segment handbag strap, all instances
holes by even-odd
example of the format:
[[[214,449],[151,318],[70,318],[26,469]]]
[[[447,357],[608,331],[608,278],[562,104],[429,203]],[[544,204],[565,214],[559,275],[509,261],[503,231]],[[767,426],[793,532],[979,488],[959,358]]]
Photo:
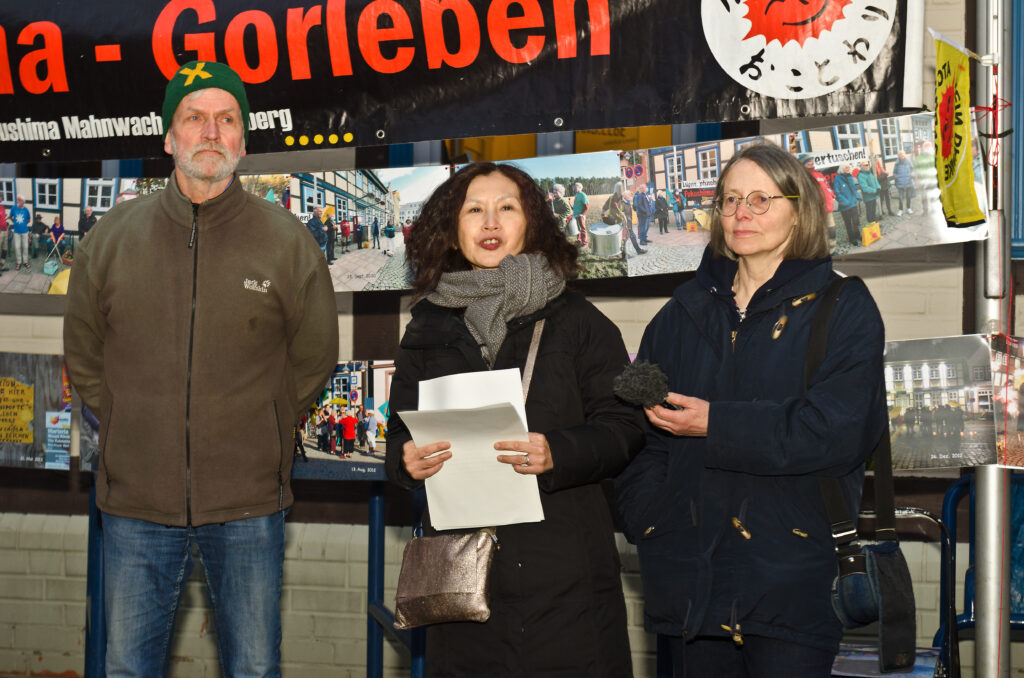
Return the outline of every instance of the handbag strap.
[[[887,425],[870,458],[874,458],[876,520],[875,539],[881,541],[896,541],[892,468],[889,430]],[[804,368],[804,391],[812,377],[824,360],[832,314],[844,286],[855,278],[843,277],[832,281],[827,287],[819,304],[812,322]],[[851,517],[844,501],[838,479],[834,477],[823,477],[818,480],[839,558],[842,564],[844,557],[859,550],[855,544],[858,537],[855,520]]]
[[[528,355],[524,366],[522,378],[522,385],[524,404],[527,398],[533,374],[538,348],[546,319],[543,318],[535,322]]]

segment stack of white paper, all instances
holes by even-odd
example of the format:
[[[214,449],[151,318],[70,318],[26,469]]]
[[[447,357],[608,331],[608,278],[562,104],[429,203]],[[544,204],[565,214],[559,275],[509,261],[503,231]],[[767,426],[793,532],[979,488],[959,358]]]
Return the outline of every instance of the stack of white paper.
[[[517,473],[512,465],[497,462],[496,456],[507,453],[494,450],[493,443],[504,440],[529,440],[519,369],[458,374],[421,382],[419,386],[420,411],[399,412],[418,446],[444,440],[451,442],[452,456],[439,472],[425,481],[432,525],[438,530],[503,525],[544,520],[536,475]]]

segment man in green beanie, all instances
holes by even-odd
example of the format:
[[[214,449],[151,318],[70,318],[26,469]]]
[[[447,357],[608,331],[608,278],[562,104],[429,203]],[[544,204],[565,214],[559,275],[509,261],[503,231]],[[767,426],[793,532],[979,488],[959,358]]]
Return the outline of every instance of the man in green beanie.
[[[280,602],[284,548],[284,517],[291,503],[292,426],[320,392],[338,361],[337,312],[329,269],[310,233],[289,211],[244,192],[234,172],[246,148],[249,107],[242,81],[230,67],[212,62],[192,62],[181,67],[167,85],[163,109],[165,150],[174,157],[174,171],[164,190],[114,206],[79,245],[69,283],[64,330],[66,360],[73,385],[101,422],[96,502],[101,511],[106,642],[106,677],[167,675],[176,612],[197,546],[206,577],[224,677],[280,676]]]

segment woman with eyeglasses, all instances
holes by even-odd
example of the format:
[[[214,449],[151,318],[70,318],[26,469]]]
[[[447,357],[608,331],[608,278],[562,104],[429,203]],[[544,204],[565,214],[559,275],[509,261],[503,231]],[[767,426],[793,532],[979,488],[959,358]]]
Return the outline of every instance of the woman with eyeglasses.
[[[824,678],[829,676],[842,631],[829,597],[838,564],[817,477],[838,477],[852,516],[857,513],[865,462],[884,430],[883,324],[865,284],[855,280],[845,286],[832,315],[825,359],[804,387],[804,367],[811,322],[826,287],[837,277],[831,263],[823,198],[814,178],[792,155],[770,144],[745,147],[727,163],[715,189],[710,243],[694,278],[682,285],[646,328],[637,358],[658,364],[668,376],[670,405],[646,409],[649,425],[646,446],[616,481],[616,505],[626,537],[637,545],[644,589],[646,630],[669,636],[675,677]]]

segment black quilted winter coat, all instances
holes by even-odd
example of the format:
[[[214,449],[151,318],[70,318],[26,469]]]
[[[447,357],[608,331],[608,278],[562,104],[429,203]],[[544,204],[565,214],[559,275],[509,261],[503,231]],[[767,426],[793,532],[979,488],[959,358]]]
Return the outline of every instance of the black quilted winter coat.
[[[618,329],[582,296],[568,291],[533,315],[510,321],[506,339],[496,357],[494,369],[521,368],[528,352],[535,319],[547,317],[526,406],[529,430],[547,435],[555,467],[538,478],[545,521],[497,527],[500,544],[491,575],[492,615],[487,623],[440,624],[428,629],[427,675],[434,676],[565,678],[631,677],[632,673],[619,561],[611,515],[600,482],[619,473],[643,444],[645,426],[642,412],[615,399],[611,384],[628,360]],[[396,360],[397,368],[390,395],[391,412],[417,408],[419,380],[488,369],[477,344],[462,320],[462,310],[442,308],[424,300],[415,305]],[[423,485],[409,477],[402,464],[402,445],[411,438],[400,417],[393,414],[389,422],[386,467],[391,480],[409,489]]]

